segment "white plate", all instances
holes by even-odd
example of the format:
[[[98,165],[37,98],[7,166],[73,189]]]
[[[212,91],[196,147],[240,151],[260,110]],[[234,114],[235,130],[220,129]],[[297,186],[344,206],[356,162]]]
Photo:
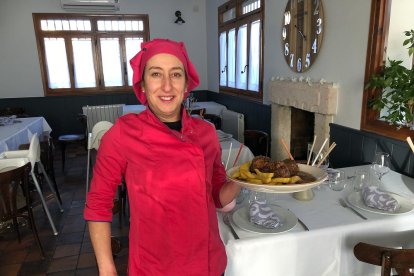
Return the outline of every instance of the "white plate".
[[[322,169],[315,167],[303,164],[298,164],[299,170],[304,172],[309,173],[315,177],[317,181],[301,184],[291,184],[277,185],[257,184],[251,183],[241,180],[235,179],[230,177],[234,172],[239,170],[239,166],[231,168],[227,172],[227,176],[230,180],[234,181],[241,186],[253,191],[269,193],[290,193],[304,191],[319,185],[326,180],[328,176],[326,172]]]
[[[395,212],[378,209],[366,206],[360,193],[361,192],[352,192],[354,193],[350,193],[347,197],[347,201],[352,205],[360,209],[368,211],[375,213],[390,215],[396,215],[406,213],[411,211],[414,207],[412,203],[408,199],[397,194],[390,192],[386,192],[388,193],[396,200],[397,200],[400,206]]]
[[[281,207],[272,205],[267,205],[271,208],[280,219],[281,223],[278,227],[274,228],[268,228],[262,227],[253,223],[249,219],[249,206],[244,206],[237,210],[232,214],[232,220],[235,225],[242,229],[250,232],[261,233],[266,233],[270,234],[279,233],[285,232],[291,230],[297,224],[298,220],[296,216],[290,211]]]

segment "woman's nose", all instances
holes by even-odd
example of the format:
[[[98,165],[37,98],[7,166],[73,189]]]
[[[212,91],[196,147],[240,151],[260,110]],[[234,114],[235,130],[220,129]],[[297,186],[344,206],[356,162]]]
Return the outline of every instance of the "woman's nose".
[[[171,79],[168,77],[167,77],[163,79],[163,88],[166,92],[167,91],[171,90]]]

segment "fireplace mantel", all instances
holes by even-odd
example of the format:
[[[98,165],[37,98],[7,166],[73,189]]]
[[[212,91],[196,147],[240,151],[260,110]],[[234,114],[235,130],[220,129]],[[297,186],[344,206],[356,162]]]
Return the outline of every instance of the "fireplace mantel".
[[[291,134],[291,109],[292,107],[311,112],[315,114],[315,120],[314,133],[317,137],[315,148],[319,150],[325,139],[329,137],[329,124],[333,122],[333,116],[337,113],[338,101],[338,87],[332,83],[314,83],[286,80],[273,80],[269,82],[269,99],[272,104],[272,120],[271,124],[272,138],[272,158],[279,160],[284,159],[288,157],[281,144],[280,141],[283,138],[290,148]],[[325,145],[326,149],[330,145]]]
[[[274,103],[284,106],[289,106],[311,112],[323,114],[337,114],[337,105],[338,91],[336,85],[329,83],[311,83],[311,86],[306,82],[293,82],[289,80],[275,80],[269,82],[269,100]]]

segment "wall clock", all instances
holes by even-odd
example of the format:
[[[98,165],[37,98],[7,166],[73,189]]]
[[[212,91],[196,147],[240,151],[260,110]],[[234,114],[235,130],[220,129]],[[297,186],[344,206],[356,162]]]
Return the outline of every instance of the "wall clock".
[[[322,3],[322,0],[289,0],[286,7],[283,18],[282,31],[282,48],[285,59],[291,70],[300,73],[307,71],[314,63],[320,51],[324,32],[324,15]]]

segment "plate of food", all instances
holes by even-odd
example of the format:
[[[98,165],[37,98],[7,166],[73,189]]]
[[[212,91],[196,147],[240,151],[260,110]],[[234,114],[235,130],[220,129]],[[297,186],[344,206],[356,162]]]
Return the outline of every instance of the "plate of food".
[[[243,187],[253,191],[269,193],[291,193],[304,191],[321,184],[327,179],[328,175],[325,170],[313,166],[297,163],[293,160],[273,161],[270,158],[262,156],[256,156],[253,160],[232,168],[227,171],[227,175],[228,179],[235,182]]]
[[[400,195],[390,192],[386,192],[390,195],[396,200],[397,200],[399,207],[397,210],[393,211],[382,210],[380,209],[369,207],[364,203],[364,200],[360,192],[352,192],[354,193],[350,193],[347,197],[347,201],[353,206],[363,210],[375,213],[387,215],[397,215],[406,213],[412,211],[414,207],[410,200]]]

